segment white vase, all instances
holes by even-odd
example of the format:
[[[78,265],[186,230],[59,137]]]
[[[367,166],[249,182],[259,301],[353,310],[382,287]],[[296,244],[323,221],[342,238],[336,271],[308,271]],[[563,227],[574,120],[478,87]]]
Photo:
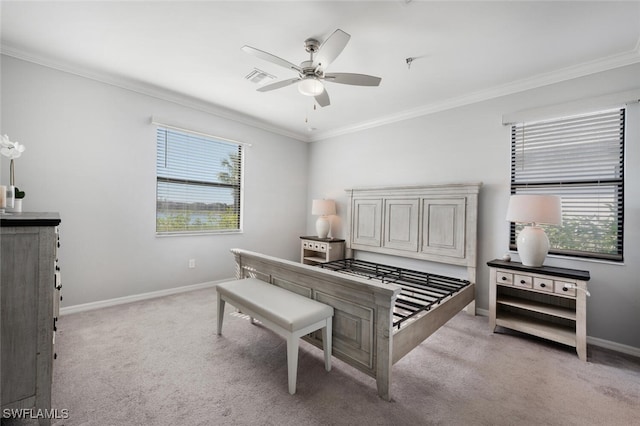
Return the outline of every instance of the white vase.
[[[15,189],[14,185],[11,185],[7,187],[6,194],[6,207],[9,211],[10,210],[14,208],[15,193]]]
[[[8,207],[6,212],[21,213],[22,211],[22,203],[23,199],[16,199],[18,198],[14,199],[14,204],[13,208]]]

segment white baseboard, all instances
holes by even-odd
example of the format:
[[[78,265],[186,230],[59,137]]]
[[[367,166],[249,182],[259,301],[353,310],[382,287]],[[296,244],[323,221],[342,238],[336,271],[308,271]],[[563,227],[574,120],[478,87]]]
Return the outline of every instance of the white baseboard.
[[[587,343],[596,346],[622,353],[634,356],[640,358],[640,348],[638,348],[610,341],[598,338],[587,336]]]
[[[489,311],[486,309],[476,308],[476,315],[489,317]]]
[[[587,343],[591,345],[598,346],[603,348],[630,355],[640,358],[640,348],[635,347],[626,345],[603,339],[587,336]],[[489,310],[476,308],[476,314],[482,316],[489,317]]]
[[[175,294],[184,292],[213,287],[220,282],[226,281],[227,279],[224,280],[214,281],[179,287],[140,294],[99,301],[65,307],[60,308],[60,315],[64,315],[87,311],[113,306],[149,299]]]
[[[113,306],[154,298],[195,290],[213,287],[218,283],[227,280],[219,280],[163,290],[111,299],[60,308],[60,315],[64,315],[81,312]],[[640,358],[640,348],[630,346],[598,338],[587,336],[587,343]],[[476,308],[476,315],[489,317],[489,311],[485,309]]]

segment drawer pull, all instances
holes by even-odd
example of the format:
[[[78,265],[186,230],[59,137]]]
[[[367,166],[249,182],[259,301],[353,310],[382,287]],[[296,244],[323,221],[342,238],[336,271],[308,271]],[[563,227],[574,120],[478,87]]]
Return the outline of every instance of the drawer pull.
[[[562,290],[566,292],[567,290],[568,292],[568,288],[567,287],[563,287]]]
[[[524,280],[520,280],[521,285],[522,284],[525,284],[527,282]]]
[[[543,288],[547,286],[546,285],[545,283],[541,283],[540,286],[541,287]]]
[[[507,277],[506,276],[502,276],[501,280],[502,279],[504,281],[508,280],[507,279]]]

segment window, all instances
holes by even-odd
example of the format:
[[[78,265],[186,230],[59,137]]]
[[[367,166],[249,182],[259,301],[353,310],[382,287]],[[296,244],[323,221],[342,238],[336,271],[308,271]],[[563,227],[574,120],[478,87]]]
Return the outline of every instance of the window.
[[[562,198],[562,226],[544,226],[550,241],[550,253],[555,254],[619,261],[623,261],[624,189],[624,156],[625,108],[537,122],[514,124],[511,128],[511,194],[555,194]],[[511,223],[510,248],[516,250],[515,238],[522,226]]]
[[[165,127],[160,125],[157,129],[157,170],[156,233],[163,234],[217,232],[232,232],[241,230],[242,169],[243,147],[238,143]]]

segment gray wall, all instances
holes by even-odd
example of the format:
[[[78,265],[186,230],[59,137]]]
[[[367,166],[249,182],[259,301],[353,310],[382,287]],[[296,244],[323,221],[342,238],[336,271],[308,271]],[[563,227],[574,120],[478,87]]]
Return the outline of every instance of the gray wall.
[[[64,306],[69,306],[156,291],[232,277],[235,273],[233,258],[228,249],[241,247],[295,260],[299,255],[298,237],[305,231],[308,145],[291,139],[181,105],[2,55],[1,132],[26,145],[26,151],[16,162],[16,184],[27,193],[24,203],[24,211],[59,211],[62,219],[60,261],[62,271]],[[192,129],[253,144],[246,151],[245,161],[244,234],[212,235],[180,237],[155,237],[155,127],[149,123],[152,114]],[[8,184],[8,160],[2,156],[1,182]],[[188,259],[196,259],[196,269],[188,269]]]
[[[501,124],[503,114],[555,105],[640,88],[640,64],[618,69],[412,119],[312,143],[310,155],[309,199],[324,197],[337,199],[339,216],[333,219],[333,236],[345,237],[347,199],[344,189],[361,186],[479,181],[483,182],[479,204],[478,269],[477,303],[479,308],[488,310],[488,269],[486,262],[507,253],[509,224],[504,220],[509,196],[510,141],[509,128]],[[617,344],[640,349],[640,249],[640,184],[640,108],[637,103],[628,108],[627,118],[625,220],[625,260],[624,265],[549,257],[544,264],[589,270],[592,278],[589,284],[591,296],[588,300],[588,334],[593,342],[603,338],[602,344],[613,346]],[[429,269],[425,262],[409,261],[410,265],[418,269]],[[313,233],[315,217],[308,216],[307,230]],[[387,262],[404,266],[408,263],[389,256]]]
[[[508,224],[504,219],[509,191],[509,129],[501,124],[502,114],[579,100],[640,87],[640,64],[630,66],[330,139],[307,144],[185,106],[2,55],[0,131],[25,144],[28,150],[16,163],[16,181],[27,193],[24,210],[61,212],[62,248],[60,252],[64,286],[64,307],[228,278],[234,274],[229,248],[242,247],[293,260],[298,259],[299,235],[314,232],[315,217],[310,215],[311,199],[324,197],[338,200],[338,216],[333,219],[333,236],[345,236],[346,188],[357,186],[482,181],[479,218],[478,308],[488,309],[488,261],[507,252]],[[154,231],[155,197],[155,129],[148,123],[152,114],[197,130],[253,144],[246,152],[244,234],[233,235],[156,238]],[[588,333],[592,341],[602,340],[605,345],[640,348],[640,250],[640,138],[640,109],[636,103],[628,111],[625,259],[624,265],[549,257],[546,264],[591,270],[590,297],[588,301]],[[423,270],[438,266],[394,258],[386,260]],[[8,182],[8,164],[4,156],[0,164],[2,183]],[[197,269],[187,269],[187,260],[195,257]]]

